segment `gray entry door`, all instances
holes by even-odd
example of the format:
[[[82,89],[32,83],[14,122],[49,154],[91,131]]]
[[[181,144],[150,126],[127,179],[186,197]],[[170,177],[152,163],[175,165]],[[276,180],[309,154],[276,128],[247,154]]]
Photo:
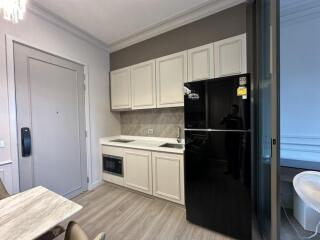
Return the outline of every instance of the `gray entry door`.
[[[14,50],[15,76],[16,92],[19,162],[20,192],[36,186],[43,186],[59,194],[69,198],[73,197],[87,190],[87,177],[85,139],[85,108],[84,85],[84,70],[83,66],[75,63],[49,54],[17,43],[14,43]],[[28,157],[28,134],[22,134],[20,130],[24,128],[30,129],[31,152]]]

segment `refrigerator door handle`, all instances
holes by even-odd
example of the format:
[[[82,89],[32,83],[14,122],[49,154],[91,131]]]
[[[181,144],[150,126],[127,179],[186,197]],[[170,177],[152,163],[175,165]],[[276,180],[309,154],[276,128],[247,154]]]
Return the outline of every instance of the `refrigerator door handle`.
[[[233,129],[191,129],[185,128],[185,131],[196,132],[242,132],[246,133],[252,131],[249,129],[245,130],[237,129],[231,130]]]

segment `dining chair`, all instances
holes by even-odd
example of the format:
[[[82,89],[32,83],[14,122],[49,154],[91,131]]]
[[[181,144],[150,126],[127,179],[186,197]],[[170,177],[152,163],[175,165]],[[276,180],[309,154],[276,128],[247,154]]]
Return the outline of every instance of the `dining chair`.
[[[5,187],[0,177],[0,200],[6,198],[10,196]]]
[[[54,227],[39,237],[35,239],[38,240],[52,240],[56,238],[61,234],[64,232],[65,232],[65,230],[62,226],[58,225]]]
[[[80,226],[80,225],[73,221],[70,221],[68,225],[66,231],[64,240],[90,240],[86,233],[84,231]],[[106,236],[105,233],[100,233],[93,239],[96,240],[106,240]]]

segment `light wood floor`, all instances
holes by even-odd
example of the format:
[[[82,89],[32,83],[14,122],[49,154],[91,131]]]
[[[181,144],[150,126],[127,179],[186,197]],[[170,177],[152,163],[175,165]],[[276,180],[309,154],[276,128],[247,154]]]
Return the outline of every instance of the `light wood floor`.
[[[222,235],[194,225],[186,221],[185,212],[184,207],[160,199],[145,195],[108,183],[104,183],[95,190],[83,194],[72,200],[84,206],[83,210],[71,218],[80,224],[92,239],[101,231],[106,232],[108,240],[229,240],[230,238]],[[59,239],[63,239],[62,235]]]

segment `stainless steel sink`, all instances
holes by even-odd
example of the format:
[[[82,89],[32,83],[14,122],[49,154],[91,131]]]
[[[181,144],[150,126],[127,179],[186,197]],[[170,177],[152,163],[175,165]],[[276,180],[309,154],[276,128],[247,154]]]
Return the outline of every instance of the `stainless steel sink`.
[[[123,139],[113,139],[115,140],[110,140],[110,142],[127,143],[132,142],[135,140]]]
[[[160,147],[173,148],[178,149],[182,149],[185,147],[181,144],[170,143],[166,143],[162,145],[160,145]]]

